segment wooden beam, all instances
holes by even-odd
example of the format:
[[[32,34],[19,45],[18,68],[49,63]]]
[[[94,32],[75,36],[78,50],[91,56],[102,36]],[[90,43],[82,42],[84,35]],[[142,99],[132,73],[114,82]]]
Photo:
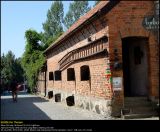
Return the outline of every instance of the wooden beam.
[[[91,37],[92,33],[91,31],[90,33],[90,29],[88,25],[87,30],[89,33]]]
[[[77,42],[76,43],[80,42],[79,41],[79,38],[78,40],[77,35],[74,36],[74,37]]]
[[[89,37],[91,35],[88,31],[87,29],[83,29],[86,31],[87,37]]]
[[[68,44],[69,47],[72,46],[72,42],[71,44],[70,40],[66,41],[69,42],[69,46]]]
[[[62,52],[65,50],[65,46],[63,44],[61,47],[60,45],[59,51]]]
[[[81,41],[80,37],[80,33],[78,33],[77,35],[76,33],[76,38],[78,41],[79,43]]]
[[[78,42],[80,42],[79,35],[76,35],[76,40],[77,38]]]
[[[72,45],[70,46],[73,46],[75,42],[74,43],[73,39],[69,39],[72,41],[70,41]]]
[[[66,50],[67,48],[67,46],[66,41],[63,45]]]
[[[70,44],[68,40],[66,42],[66,47],[68,48]]]
[[[100,25],[102,29],[104,28],[102,24],[100,19],[98,19]]]
[[[89,25],[88,29],[90,30],[91,34],[92,34],[96,33],[95,29],[90,25]]]
[[[75,37],[73,35],[72,39],[74,42],[74,44],[78,43],[75,41]]]
[[[91,25],[96,32],[98,32],[98,31],[95,27],[91,21]]]
[[[84,33],[83,30],[81,31],[80,32],[84,38],[85,40],[86,38],[86,36],[82,33]]]
[[[104,19],[106,18],[101,18],[100,20],[99,18],[100,25],[104,28],[105,28],[107,24],[106,24]]]

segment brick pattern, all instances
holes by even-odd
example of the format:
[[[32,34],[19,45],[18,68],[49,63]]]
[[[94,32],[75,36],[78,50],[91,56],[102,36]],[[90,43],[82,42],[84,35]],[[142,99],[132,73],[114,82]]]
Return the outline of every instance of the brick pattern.
[[[159,65],[159,46],[156,40],[157,40],[156,36],[152,34],[151,34],[149,38],[149,44],[150,42],[149,49],[149,67],[150,83],[150,92],[151,96],[159,97],[159,68],[160,70]]]
[[[79,61],[74,64],[71,65],[62,71],[62,81],[49,81],[48,86],[54,89],[62,89],[66,91],[71,91],[69,92],[77,93],[83,95],[89,95],[95,97],[101,97],[106,98],[110,96],[106,94],[111,94],[106,90],[105,75],[106,66],[105,61],[105,57],[104,55],[100,55],[98,56],[94,57],[93,57],[91,62],[90,59],[91,58],[86,59],[83,61]],[[81,81],[81,77],[80,68],[84,65],[88,65],[90,69],[90,74],[91,78],[90,82],[89,80],[85,81]],[[75,77],[76,82],[74,81],[67,81],[67,69],[69,68],[74,68],[75,72],[75,73],[76,79]]]
[[[75,91],[83,95],[90,95],[92,92],[92,95],[90,96],[104,97],[108,99],[109,99],[109,95],[106,96],[105,93],[106,95],[107,90],[106,89],[105,77],[106,63],[105,59],[108,57],[104,55],[102,55],[103,57],[103,62],[100,63],[100,59],[96,59],[96,57],[91,57],[93,58],[85,59],[88,61],[82,61],[76,62],[76,64],[71,65],[62,70],[62,81],[49,81],[49,77],[47,75],[47,84],[48,82],[47,88],[52,89],[63,89],[67,91],[71,91],[71,92],[75,93]],[[96,39],[98,39],[105,35],[108,35],[108,29],[107,25],[105,28],[102,27],[99,20],[95,20],[93,23],[97,31],[98,32],[93,32],[92,36],[91,34],[90,34],[87,35],[87,31],[85,31],[86,27],[85,27],[79,31],[71,38],[69,38],[65,41],[66,43],[56,48],[55,49],[51,55],[52,56],[48,56],[47,63],[48,69],[47,73],[52,72],[59,69],[60,68],[58,62],[69,52],[80,47],[84,46],[88,44],[87,37],[89,37],[91,35],[91,39],[94,41]],[[80,81],[80,67],[84,65],[88,65],[89,65],[91,71],[91,84],[89,84],[90,82],[88,81]],[[76,84],[75,81],[67,81],[67,69],[69,68],[75,68],[76,80]],[[76,37],[79,37],[77,38],[83,37],[83,40],[80,41],[76,43],[73,43],[72,46],[68,46],[66,45],[73,42],[73,40],[72,39]],[[103,45],[106,49],[108,44],[107,43]],[[90,25],[92,24],[88,25],[88,26],[92,27],[92,31],[93,29],[94,31],[93,26]],[[92,67],[92,64],[97,64],[97,67],[96,65]],[[82,36],[82,32],[84,36],[86,36],[85,38]],[[89,64],[88,63],[90,60],[94,60],[89,63]],[[81,36],[77,36],[77,34],[79,35]],[[95,71],[93,70],[98,69]],[[58,51],[56,50],[59,49]],[[98,77],[97,79],[95,78]],[[98,82],[97,80],[98,78]]]
[[[64,43],[60,45],[47,52],[47,65],[48,69],[47,74],[51,71],[59,70],[59,63],[58,65],[59,60],[63,57],[69,52],[82,46],[87,45],[87,37],[91,36],[93,40],[99,38],[105,34],[109,37],[109,41],[106,45],[106,49],[107,49],[109,53],[109,57],[105,55],[99,55],[74,63],[70,65],[65,69],[62,70],[62,81],[49,81],[47,75],[47,89],[59,89],[86,96],[88,96],[111,100],[113,96],[113,113],[117,113],[120,114],[120,110],[123,106],[124,96],[123,88],[119,91],[112,93],[112,86],[106,77],[106,69],[109,67],[111,71],[111,77],[108,79],[112,79],[112,77],[123,77],[123,71],[122,69],[118,71],[114,70],[112,66],[113,66],[115,57],[114,54],[114,48],[118,49],[118,56],[121,63],[122,63],[122,39],[126,37],[136,37],[134,36],[143,37],[149,37],[148,54],[149,76],[149,83],[150,87],[149,96],[159,96],[158,92],[159,88],[159,47],[157,43],[156,36],[155,34],[146,30],[142,25],[143,18],[147,15],[153,15],[153,1],[122,1],[117,5],[109,12],[103,16],[98,19],[94,20],[87,25],[80,29],[75,32],[72,36],[67,38],[61,43]],[[88,65],[90,69],[91,79],[90,81],[80,81],[80,67],[84,65]],[[67,68],[73,68],[75,69],[76,81],[67,81]],[[105,27],[101,26],[101,20],[105,21],[106,23]],[[63,38],[67,32],[62,36]],[[58,41],[62,39],[61,37]]]
[[[120,60],[121,63],[122,61],[122,39],[126,37],[136,37],[134,36],[141,37],[145,37],[149,38],[148,53],[149,76],[149,83],[150,88],[149,95],[152,96],[159,96],[158,92],[159,88],[159,48],[156,39],[156,35],[151,32],[147,31],[142,25],[143,18],[147,15],[153,15],[153,1],[121,1],[116,7],[112,9],[112,11],[107,14],[106,15],[109,21],[108,20],[109,26],[109,44],[110,60],[112,65],[114,62],[114,48],[118,49],[118,56]],[[117,109],[113,109],[113,112],[123,107],[124,94],[122,89],[121,93],[116,92],[114,98],[115,105]],[[120,76],[123,77],[123,71],[118,71],[112,70],[112,75],[116,77],[116,76]]]

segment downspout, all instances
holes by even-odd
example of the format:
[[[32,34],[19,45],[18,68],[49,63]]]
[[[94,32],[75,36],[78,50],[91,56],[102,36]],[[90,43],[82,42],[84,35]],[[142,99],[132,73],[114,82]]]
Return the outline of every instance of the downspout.
[[[47,79],[46,81],[46,74],[47,76],[46,72],[47,72],[45,69],[45,96],[43,97],[46,97],[47,93],[46,95],[47,92],[46,83]]]
[[[45,98],[47,95],[47,62],[45,65]]]

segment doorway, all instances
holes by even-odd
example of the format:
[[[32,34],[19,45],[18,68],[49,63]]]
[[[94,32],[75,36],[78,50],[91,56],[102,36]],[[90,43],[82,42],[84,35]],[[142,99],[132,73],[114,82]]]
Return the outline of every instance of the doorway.
[[[147,54],[148,38],[134,37],[128,37],[123,39],[122,40],[122,49],[123,67],[123,71],[124,89],[124,96],[126,97],[143,96],[147,96],[148,94],[148,60]]]

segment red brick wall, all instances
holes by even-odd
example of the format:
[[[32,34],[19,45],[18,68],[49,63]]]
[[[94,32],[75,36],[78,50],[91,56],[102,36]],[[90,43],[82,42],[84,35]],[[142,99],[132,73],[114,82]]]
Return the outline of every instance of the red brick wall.
[[[67,69],[63,71],[62,72],[62,85],[61,89],[64,89],[66,91],[73,92],[74,94],[75,90],[75,81],[67,81]]]
[[[106,87],[105,77],[106,67],[106,60],[105,60],[107,56],[104,55],[100,56],[102,55],[96,57],[92,57],[86,60],[79,61],[63,70],[62,71],[62,81],[49,81],[49,77],[47,75],[48,86],[47,84],[47,89],[51,89],[49,90],[56,89],[62,89],[66,91],[69,91],[73,93],[77,93],[83,95],[89,95],[99,97],[104,97],[108,99],[109,97]],[[83,46],[88,44],[87,39],[84,39],[84,38],[80,32],[82,32],[84,36],[87,36],[86,29],[90,29],[92,33],[92,40],[98,39],[99,38],[105,34],[107,35],[108,31],[108,29],[107,27],[103,28],[100,24],[100,21],[96,19],[94,23],[93,21],[94,29],[91,25],[87,26],[75,33],[75,36],[74,35],[64,42],[62,46],[57,47],[58,50],[59,47],[59,52],[57,53],[53,53],[53,57],[48,57],[47,62],[48,69],[47,73],[52,72],[59,69],[59,66],[58,61],[65,55],[69,52],[75,49]],[[80,78],[80,67],[84,65],[88,65],[90,69],[91,79],[91,87],[89,81],[81,81]],[[75,70],[76,82],[74,81],[67,81],[67,69],[70,68],[74,68]],[[73,39],[76,41],[75,37],[81,38],[83,38],[81,41],[70,47],[71,46],[67,46],[69,40],[71,44],[72,42],[73,44]],[[97,32],[96,33],[94,28],[96,28]],[[107,44],[105,44],[106,49],[107,48]],[[55,52],[56,50],[56,49],[52,51]]]
[[[158,92],[159,88],[159,47],[156,40],[155,34],[146,30],[142,25],[143,18],[147,15],[153,15],[153,1],[122,1],[112,9],[109,13],[94,21],[93,20],[93,24],[96,28],[98,30],[97,33],[93,31],[92,36],[93,39],[97,38],[96,39],[105,34],[109,37],[109,41],[106,47],[109,52],[109,58],[106,56],[101,56],[93,57],[84,61],[80,61],[76,63],[69,66],[68,68],[74,68],[76,76],[76,85],[74,81],[67,81],[67,71],[65,68],[62,72],[62,81],[58,81],[54,82],[48,80],[48,75],[47,78],[48,82],[47,89],[62,89],[83,95],[91,96],[96,97],[101,97],[107,99],[111,99],[112,94],[110,82],[107,81],[106,74],[106,70],[110,65],[106,64],[111,62],[111,67],[114,63],[114,57],[115,57],[113,52],[115,48],[118,49],[118,56],[122,64],[122,39],[126,37],[149,37],[148,54],[149,74],[150,96],[159,96]],[[63,41],[63,46],[59,46],[52,51],[53,53],[52,57],[48,57],[47,62],[48,72],[58,70],[59,66],[58,61],[66,54],[72,50],[78,48],[87,44],[87,40],[83,39],[83,35],[79,31],[84,32],[85,36],[88,34],[85,34],[86,30],[85,29],[89,26],[85,26],[84,28],[79,30],[73,35],[67,39],[71,42],[70,46],[66,39],[64,43]],[[91,88],[88,81],[80,81],[80,67],[83,65],[87,65],[90,67],[91,79]],[[114,102],[117,108],[123,108],[123,97],[124,99],[123,87],[121,92],[115,92],[114,97]],[[123,78],[123,70],[116,71],[112,68],[111,70],[112,77],[119,77],[119,76]],[[100,20],[102,17],[108,25],[104,29],[100,24]],[[74,41],[72,40],[75,36],[82,40],[74,45]]]
[[[109,96],[106,87],[105,77],[106,63],[106,59],[104,55],[99,55],[96,57],[92,57],[91,59],[83,60],[85,61],[80,61],[76,63],[71,65],[62,71],[62,81],[49,81],[49,84],[51,84],[47,87],[58,89],[62,89],[66,91],[72,92],[73,94],[76,93],[83,95],[89,95],[99,97],[104,97]],[[91,82],[91,86],[89,81],[81,81],[81,77],[80,68],[84,65],[88,65],[90,69]],[[67,81],[67,69],[69,68],[74,68],[75,72],[75,76],[76,82],[74,81]],[[54,70],[55,69],[51,70],[54,71]]]
[[[149,65],[150,71],[149,69],[150,79],[150,95],[152,96],[159,97],[159,68],[160,70],[159,65],[159,45],[156,40],[156,37],[152,32],[149,38],[149,44],[150,42],[149,49]]]
[[[112,9],[106,16],[108,20],[109,28],[109,48],[111,64],[115,63],[114,62],[114,52],[113,52],[115,48],[118,49],[118,56],[120,60],[121,63],[122,61],[122,39],[126,37],[145,37],[149,38],[149,42],[148,47],[149,48],[148,55],[149,75],[149,82],[150,88],[149,86],[150,91],[149,96],[159,96],[159,91],[158,93],[159,87],[159,49],[158,44],[156,40],[156,35],[149,31],[145,29],[142,25],[143,18],[148,15],[153,15],[153,10],[154,6],[153,5],[153,1],[121,1],[117,6]],[[123,99],[124,95],[123,90],[120,92],[116,92],[115,95],[115,101],[118,108],[118,106],[123,106]],[[123,77],[123,72],[122,70],[118,71],[112,70],[113,77],[119,76]]]

